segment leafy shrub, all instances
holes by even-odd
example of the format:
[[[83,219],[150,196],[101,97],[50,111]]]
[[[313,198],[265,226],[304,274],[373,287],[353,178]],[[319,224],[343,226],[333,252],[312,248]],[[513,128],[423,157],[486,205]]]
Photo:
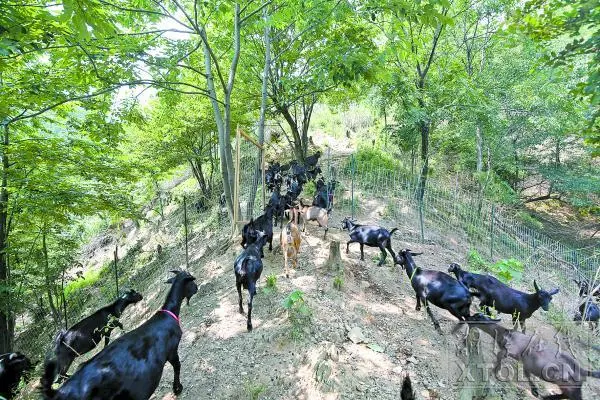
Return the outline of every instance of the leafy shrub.
[[[490,263],[483,258],[476,250],[473,249],[469,251],[468,258],[468,264],[471,270],[483,272],[488,272],[496,276],[501,282],[508,283],[514,280],[519,282],[522,278],[524,267],[523,263],[513,258],[500,260],[493,264]]]
[[[333,281],[333,287],[338,290],[341,290],[343,286],[344,282],[343,276],[340,272],[340,274],[336,275]]]
[[[370,170],[381,169],[394,170],[398,168],[398,164],[390,154],[381,150],[372,147],[360,146],[355,154],[356,168],[366,168]],[[351,163],[353,159],[348,158],[346,162],[346,169],[350,170],[352,166]]]
[[[468,254],[467,261],[468,265],[471,270],[484,271],[488,270],[488,264],[486,260],[476,251],[478,250],[471,249]]]
[[[310,324],[312,315],[312,311],[306,303],[304,299],[304,293],[299,290],[295,290],[286,297],[283,302],[283,307],[288,311],[288,319],[290,320],[292,327],[292,338],[299,339],[303,336],[304,328]]]
[[[314,182],[315,181],[309,181],[311,182],[306,183],[303,188],[303,195],[307,197],[313,198],[315,196],[316,192],[316,186]]]
[[[510,258],[512,259],[506,259],[500,260],[491,266],[491,271],[497,275],[498,279],[506,283],[507,283],[513,280],[520,281],[524,270],[524,265],[520,261]]]
[[[267,276],[266,281],[266,286],[262,289],[263,293],[268,294],[269,294],[273,293],[277,291],[277,277],[275,274],[271,274]]]
[[[541,230],[543,229],[543,224],[534,217],[528,213],[524,211],[519,211],[516,215],[516,217],[520,220],[527,226],[534,229]]]

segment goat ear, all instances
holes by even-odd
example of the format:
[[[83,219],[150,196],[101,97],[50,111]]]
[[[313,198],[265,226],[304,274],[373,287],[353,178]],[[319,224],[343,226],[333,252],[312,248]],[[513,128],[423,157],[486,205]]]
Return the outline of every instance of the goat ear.
[[[170,270],[170,272],[176,274],[176,275],[180,273],[182,271],[178,270]]]
[[[555,294],[559,293],[559,288],[556,288],[548,292],[551,296],[555,295]]]
[[[424,253],[422,252],[414,252],[410,251],[410,253],[412,256],[416,256],[421,255]]]
[[[173,277],[169,278],[166,282],[165,280],[165,283],[170,284],[174,283],[175,278]]]

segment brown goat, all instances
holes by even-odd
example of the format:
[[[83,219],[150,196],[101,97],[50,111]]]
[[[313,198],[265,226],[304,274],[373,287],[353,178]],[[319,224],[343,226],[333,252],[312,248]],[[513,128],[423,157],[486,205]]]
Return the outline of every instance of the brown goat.
[[[320,227],[324,227],[325,229],[324,240],[327,234],[328,228],[328,213],[326,209],[315,206],[304,205],[301,199],[298,208],[303,225],[303,232],[305,232],[306,225],[306,221],[317,221]]]
[[[569,354],[562,351],[557,347],[546,342],[537,335],[526,334],[505,328],[496,323],[492,323],[488,321],[478,321],[482,316],[476,315],[468,318],[468,324],[482,330],[494,338],[500,349],[496,357],[495,374],[500,372],[502,359],[508,356],[522,363],[524,375],[528,379],[532,394],[536,397],[539,397],[538,389],[530,378],[532,374],[546,381],[557,385],[562,390],[560,394],[543,396],[542,399],[561,399],[582,400],[582,385],[589,376],[600,379],[600,371],[592,371],[584,368]]]
[[[280,239],[281,247],[284,258],[284,270],[287,278],[289,278],[288,264],[288,260],[291,260],[293,268],[297,269],[298,257],[301,241],[301,237],[298,226],[291,220],[280,233]]]

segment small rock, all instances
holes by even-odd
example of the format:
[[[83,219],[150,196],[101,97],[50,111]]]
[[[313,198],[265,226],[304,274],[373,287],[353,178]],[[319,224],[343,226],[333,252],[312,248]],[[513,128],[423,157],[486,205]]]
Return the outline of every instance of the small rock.
[[[392,369],[392,372],[398,375],[401,375],[403,371],[403,368],[401,366],[397,366]]]
[[[366,340],[362,331],[361,328],[357,327],[352,327],[354,328],[351,328],[348,334],[348,338],[354,343],[356,344],[360,343],[364,343]]]
[[[332,345],[329,346],[327,350],[327,353],[329,357],[332,361],[337,362],[339,361],[339,354],[338,350],[336,346],[332,344]]]
[[[413,364],[417,364],[418,362],[418,360],[413,356],[412,356],[408,358],[407,361]]]

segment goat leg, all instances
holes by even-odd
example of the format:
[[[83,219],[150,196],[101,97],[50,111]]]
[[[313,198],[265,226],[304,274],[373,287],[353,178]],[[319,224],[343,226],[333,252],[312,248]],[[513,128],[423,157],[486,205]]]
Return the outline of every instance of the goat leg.
[[[538,396],[539,398],[539,392],[536,386],[533,381],[532,381],[530,372],[528,370],[524,369],[524,371],[523,371],[525,376],[528,380],[529,385],[531,390],[532,395],[537,398]]]
[[[244,310],[242,304],[242,297],[241,286],[242,286],[241,282],[237,281],[236,280],[236,285],[238,294],[239,302],[239,313],[243,314],[244,312]]]
[[[441,330],[439,323],[434,316],[429,306],[426,297],[424,300],[424,305],[425,303],[426,310],[433,323],[435,329],[441,334],[443,334],[443,332]]]
[[[362,261],[364,261],[364,244],[362,243],[360,243],[361,260]]]
[[[169,363],[173,366],[174,374],[173,391],[175,395],[179,395],[183,390],[183,386],[180,381],[180,370],[181,366],[177,351],[174,351],[168,358]]]
[[[419,295],[417,293],[416,298],[416,305],[415,309],[416,311],[420,311],[421,309],[421,299]]]
[[[382,266],[385,262],[387,254],[384,247],[380,247],[381,255],[381,259],[379,263],[378,262],[378,266]]]
[[[249,299],[247,304],[248,308],[247,324],[247,328],[248,332],[251,332],[253,328],[251,320],[252,308],[252,302],[254,294],[252,288],[251,290],[249,286]]]
[[[347,242],[347,245],[346,254],[350,253],[349,252],[349,244],[353,243],[353,241],[351,240]]]

